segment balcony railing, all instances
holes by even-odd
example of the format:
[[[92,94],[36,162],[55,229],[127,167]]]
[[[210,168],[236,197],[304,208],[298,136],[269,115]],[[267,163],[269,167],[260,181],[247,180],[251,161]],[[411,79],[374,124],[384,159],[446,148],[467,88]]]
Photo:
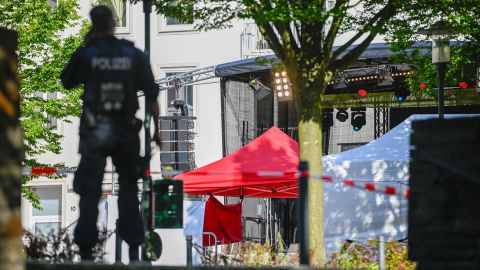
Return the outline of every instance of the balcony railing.
[[[252,23],[246,23],[243,31],[241,35],[241,59],[252,58],[267,55],[273,54],[273,51],[269,48],[268,44],[261,34],[256,24]]]

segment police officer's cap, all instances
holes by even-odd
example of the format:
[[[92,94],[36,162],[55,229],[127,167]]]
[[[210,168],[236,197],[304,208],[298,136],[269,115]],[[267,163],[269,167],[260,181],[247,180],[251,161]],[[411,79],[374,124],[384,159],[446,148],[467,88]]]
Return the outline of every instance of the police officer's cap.
[[[108,29],[113,21],[113,13],[108,7],[100,5],[95,7],[90,11],[90,15],[93,27],[99,30],[108,30]]]

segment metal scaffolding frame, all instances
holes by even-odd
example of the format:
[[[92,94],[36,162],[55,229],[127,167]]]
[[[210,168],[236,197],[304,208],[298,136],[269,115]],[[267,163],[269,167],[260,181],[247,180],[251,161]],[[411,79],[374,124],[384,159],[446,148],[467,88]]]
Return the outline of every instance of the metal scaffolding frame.
[[[217,77],[215,70],[216,66],[210,66],[198,69],[197,69],[179,74],[163,78],[156,81],[160,91],[164,90],[173,89],[178,90],[180,87],[185,86],[192,85],[201,81],[212,79]]]
[[[374,139],[376,139],[383,135],[389,131],[389,118],[390,108],[386,106],[377,106],[375,107],[374,108]]]
[[[388,107],[406,107],[431,106],[437,103],[435,97],[426,94],[420,94],[412,95],[406,100],[399,103],[391,92],[374,92],[365,97],[361,97],[356,93],[334,94],[323,94],[324,108],[340,108],[359,107],[361,106],[373,108]],[[216,66],[210,66],[159,79],[156,82],[159,87],[160,91],[171,89],[179,90],[181,86],[194,85],[199,82],[222,77],[216,70]],[[347,77],[353,76],[356,77],[361,76],[366,77],[375,75],[389,78],[401,75],[409,70],[409,65],[379,65],[376,67],[367,67],[347,70],[339,73],[330,84],[337,84],[341,82],[348,83],[354,80]],[[480,94],[474,89],[459,89],[459,87],[455,87],[445,90],[445,106],[480,104]]]

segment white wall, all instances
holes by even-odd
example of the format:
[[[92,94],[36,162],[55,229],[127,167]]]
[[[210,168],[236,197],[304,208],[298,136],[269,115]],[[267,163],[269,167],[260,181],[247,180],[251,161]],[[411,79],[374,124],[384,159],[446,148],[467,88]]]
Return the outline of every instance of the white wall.
[[[232,29],[204,32],[194,31],[192,26],[184,26],[179,30],[165,27],[165,17],[155,14],[151,14],[151,63],[154,74],[157,79],[165,77],[165,72],[186,71],[232,61],[238,60],[240,56],[240,35],[243,29],[243,23],[237,22]],[[195,154],[197,166],[202,166],[221,158],[222,154],[220,87],[218,79],[209,84],[194,86],[194,114],[197,118],[195,130]],[[123,38],[133,41],[138,48],[144,49],[144,19],[142,3],[130,7],[128,33],[117,34],[118,38]],[[166,111],[166,93],[161,93],[159,99],[162,116]],[[159,156],[152,157],[152,170],[159,170]],[[144,115],[141,111],[137,116]]]

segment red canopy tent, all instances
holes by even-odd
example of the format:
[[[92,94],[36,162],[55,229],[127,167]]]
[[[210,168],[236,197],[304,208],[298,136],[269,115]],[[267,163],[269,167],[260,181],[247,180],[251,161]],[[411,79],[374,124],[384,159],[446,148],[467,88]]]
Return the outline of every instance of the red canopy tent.
[[[271,198],[294,198],[298,197],[297,183],[297,177],[299,158],[299,150],[298,143],[279,129],[274,126],[259,137],[235,152],[222,159],[192,171],[176,176],[175,179],[184,181],[184,192],[191,194],[227,196],[237,196]]]

